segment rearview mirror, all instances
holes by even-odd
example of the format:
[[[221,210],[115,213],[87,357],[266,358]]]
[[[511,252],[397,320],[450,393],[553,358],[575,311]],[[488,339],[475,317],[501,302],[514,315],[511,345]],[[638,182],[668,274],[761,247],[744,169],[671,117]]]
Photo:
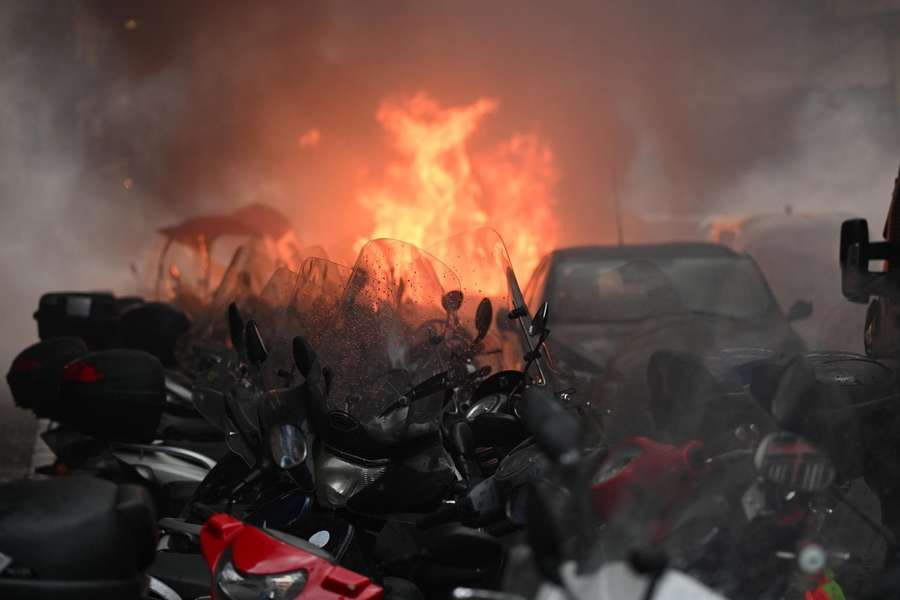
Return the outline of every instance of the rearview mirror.
[[[544,302],[533,318],[531,328],[531,335],[539,335],[546,331],[549,318],[549,302]]]
[[[263,341],[261,334],[255,321],[251,320],[247,322],[245,333],[245,341],[248,361],[255,366],[259,366],[263,364],[268,357],[268,352]]]
[[[463,292],[459,290],[453,290],[446,293],[442,298],[442,305],[446,312],[457,312],[462,305],[464,298]]]
[[[233,302],[229,304],[227,314],[230,338],[233,347],[243,358],[245,353],[244,337],[245,329],[244,321],[236,304]]]
[[[809,318],[813,313],[813,303],[805,300],[798,300],[789,308],[787,315],[787,320],[791,322],[803,320]]]
[[[872,295],[900,298],[900,292],[894,272],[869,270],[869,262],[880,260],[897,261],[900,257],[900,242],[891,239],[883,242],[870,242],[868,224],[865,219],[850,219],[842,223],[840,239],[839,262],[842,274],[842,293],[850,302],[867,303]],[[900,181],[899,175],[894,187],[897,194],[896,186]]]
[[[314,366],[318,362],[318,358],[314,350],[307,340],[301,336],[297,336],[293,338],[292,346],[292,350],[294,362],[302,376],[307,379]]]
[[[485,297],[480,302],[477,308],[475,318],[475,322],[477,333],[475,343],[480,342],[486,335],[493,319],[493,309],[492,304],[489,298]]]
[[[286,470],[292,469],[303,464],[307,457],[309,451],[308,444],[304,435],[298,428],[290,424],[280,424],[271,429],[269,435],[269,442],[272,460],[280,468]]]
[[[759,445],[754,456],[754,466],[761,477],[766,481],[783,489],[807,492],[820,492],[829,488],[835,480],[836,471],[829,457],[802,437],[792,433],[781,431],[766,436]]]

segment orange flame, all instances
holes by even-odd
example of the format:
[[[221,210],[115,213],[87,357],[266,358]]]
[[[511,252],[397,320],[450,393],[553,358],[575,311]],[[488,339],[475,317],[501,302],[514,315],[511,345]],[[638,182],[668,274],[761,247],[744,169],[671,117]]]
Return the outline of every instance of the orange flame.
[[[376,114],[387,134],[400,159],[388,168],[384,183],[359,193],[359,202],[373,216],[374,226],[370,236],[358,239],[355,248],[357,252],[367,240],[382,237],[399,239],[423,248],[458,233],[486,226],[496,228],[507,243],[511,258],[521,278],[527,278],[542,255],[554,248],[557,231],[553,192],[558,176],[551,150],[534,135],[517,135],[482,155],[473,156],[467,145],[484,118],[498,110],[499,104],[496,99],[482,98],[467,106],[443,107],[423,92],[404,100],[384,101]]]
[[[321,138],[321,134],[319,130],[315,128],[313,128],[304,133],[303,135],[298,138],[298,145],[302,148],[311,148],[316,147],[319,143]]]

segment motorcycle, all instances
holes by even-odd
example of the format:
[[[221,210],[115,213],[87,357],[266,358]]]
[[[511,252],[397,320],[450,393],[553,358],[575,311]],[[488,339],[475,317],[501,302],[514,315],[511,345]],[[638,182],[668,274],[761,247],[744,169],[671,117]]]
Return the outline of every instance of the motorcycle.
[[[50,476],[70,474],[95,475],[118,482],[146,485],[152,490],[162,512],[171,514],[188,497],[190,485],[196,486],[215,465],[215,460],[226,448],[185,400],[169,393],[162,365],[153,355],[133,350],[108,350],[90,353],[80,338],[53,338],[31,346],[13,360],[7,379],[16,402],[31,409],[39,416],[53,421],[41,435],[54,454],[54,463],[36,466],[36,474]]]
[[[661,598],[674,593],[690,593],[692,597],[765,598],[800,597],[816,598],[841,592],[831,570],[854,558],[844,551],[831,549],[822,533],[827,521],[826,498],[852,506],[835,485],[838,468],[822,450],[795,434],[781,429],[752,440],[738,440],[738,448],[712,455],[698,442],[678,447],[639,438],[601,455],[582,452],[576,460],[563,460],[579,451],[564,435],[553,434],[545,423],[555,419],[558,431],[578,427],[565,412],[544,410],[541,418],[530,421],[546,428],[535,432],[538,443],[557,466],[558,485],[533,486],[528,502],[530,559],[543,576],[537,597],[548,598]],[[783,373],[774,397],[772,414],[780,423],[795,422],[803,404],[798,401],[796,383],[800,366]],[[854,511],[865,524],[890,541],[890,535],[858,509]],[[529,406],[552,406],[552,397],[528,402]],[[520,561],[509,568],[520,574],[525,567]],[[469,590],[466,597],[483,597]]]
[[[540,347],[548,331],[529,317],[500,239],[492,232],[468,247],[488,258],[499,288],[475,303],[467,294],[477,282],[465,286],[445,264],[417,248],[391,240],[376,240],[364,248],[337,302],[318,285],[314,293],[273,294],[291,299],[287,310],[269,310],[263,320],[283,326],[243,327],[236,305],[231,311],[231,342],[258,373],[268,359],[260,328],[276,333],[276,347],[283,347],[284,331],[297,330],[298,319],[306,318],[304,332],[319,344],[317,350],[303,338],[293,339],[291,375],[303,381],[303,385],[276,393],[288,405],[296,408],[292,423],[303,428],[314,467],[315,503],[310,508],[304,490],[285,488],[283,497],[262,485],[269,478],[253,474],[263,438],[257,401],[247,394],[241,399],[214,391],[198,390],[198,407],[227,434],[233,451],[230,473],[221,462],[216,477],[203,482],[192,519],[208,518],[210,511],[226,510],[258,525],[264,523],[306,537],[323,536],[340,561],[356,560],[364,572],[391,572],[422,581],[449,581],[466,576],[481,583],[491,578],[485,561],[439,566],[434,559],[446,539],[456,539],[474,549],[470,557],[490,555],[496,565],[502,553],[492,538],[451,524],[421,533],[416,517],[403,516],[410,511],[428,515],[458,489],[466,492],[498,467],[476,458],[473,431],[489,432],[494,446],[519,444],[525,436],[515,414],[515,399],[530,367],[540,368]],[[279,497],[303,502],[280,518],[260,509]],[[311,297],[321,301],[304,304],[324,306],[326,319],[289,308]],[[309,272],[334,272],[327,262],[317,258]],[[499,314],[494,328],[492,297],[510,309]],[[252,387],[257,397],[272,396],[274,391],[260,395],[266,377],[258,378]],[[364,548],[363,557],[351,558],[345,548]],[[300,274],[297,291],[310,282]],[[268,373],[288,371],[268,366]],[[430,546],[427,561],[422,548]]]
[[[281,600],[292,600],[300,598],[374,600],[384,597],[384,589],[372,582],[369,578],[339,566],[331,555],[305,540],[279,532],[252,527],[224,514],[217,514],[209,519],[200,532],[204,558],[213,577],[212,598],[224,600],[239,597],[262,597]]]

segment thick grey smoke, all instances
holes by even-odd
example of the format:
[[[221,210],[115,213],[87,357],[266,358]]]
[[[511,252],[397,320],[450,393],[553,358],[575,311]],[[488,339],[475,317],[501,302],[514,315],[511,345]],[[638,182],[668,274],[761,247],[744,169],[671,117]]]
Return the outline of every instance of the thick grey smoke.
[[[8,327],[0,353],[4,361],[35,336],[31,314],[42,291],[65,288],[107,288],[129,292],[135,281],[129,265],[143,267],[157,227],[196,213],[264,199],[288,211],[304,240],[335,250],[354,238],[360,221],[353,188],[362,168],[377,169],[384,163],[384,139],[373,116],[380,100],[389,95],[425,90],[445,104],[468,103],[484,95],[499,98],[502,108],[473,142],[487,144],[515,132],[536,133],[554,148],[562,176],[559,191],[563,244],[614,239],[613,197],[616,189],[624,209],[643,218],[779,210],[789,203],[799,210],[861,209],[879,225],[897,164],[896,105],[888,39],[875,21],[838,18],[820,2],[717,0],[541,3],[355,2],[177,2],[74,0],[0,3],[0,190],[3,200],[3,309]],[[298,139],[312,127],[322,132],[317,148],[300,149]]]

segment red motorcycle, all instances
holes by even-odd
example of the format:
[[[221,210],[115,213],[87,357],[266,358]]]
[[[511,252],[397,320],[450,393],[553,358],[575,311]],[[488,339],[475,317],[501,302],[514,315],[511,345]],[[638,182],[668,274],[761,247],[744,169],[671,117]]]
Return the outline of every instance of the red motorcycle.
[[[211,517],[201,529],[202,553],[213,575],[211,597],[220,600],[241,600],[247,598],[268,598],[272,600],[337,600],[341,599],[364,600],[377,600],[383,597],[383,589],[367,577],[340,567],[328,553],[307,541],[279,532],[259,529],[248,525],[226,514],[218,514]]]

